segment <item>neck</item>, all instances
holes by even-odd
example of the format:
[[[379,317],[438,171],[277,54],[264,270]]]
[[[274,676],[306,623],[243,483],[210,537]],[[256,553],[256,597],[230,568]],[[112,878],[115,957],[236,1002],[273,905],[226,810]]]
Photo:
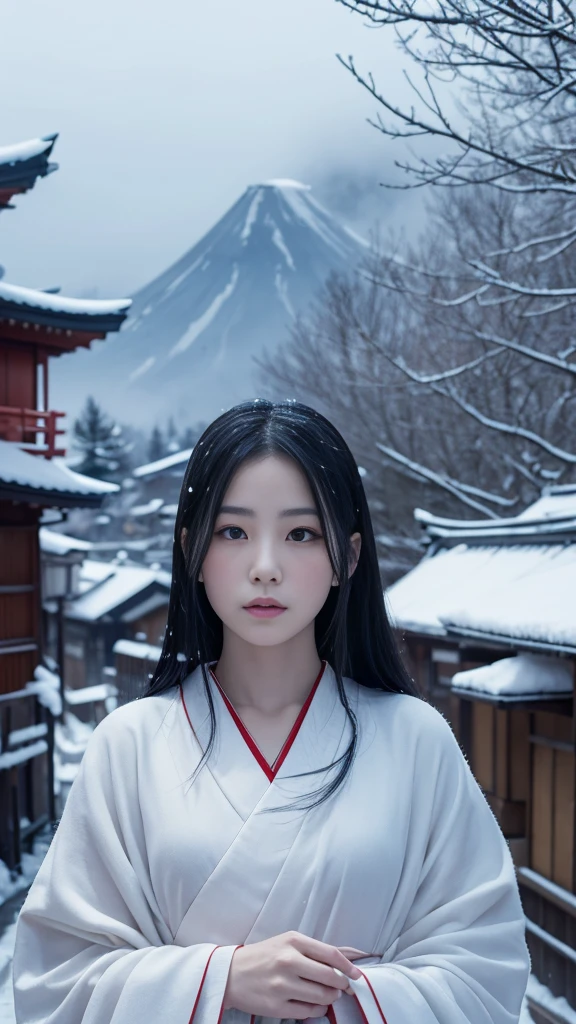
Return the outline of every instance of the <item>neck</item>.
[[[253,708],[265,714],[276,714],[290,707],[303,705],[322,667],[322,663],[317,651],[312,629],[284,643],[272,646],[255,646],[224,630],[224,640],[221,656],[212,668],[223,690],[236,709]]]

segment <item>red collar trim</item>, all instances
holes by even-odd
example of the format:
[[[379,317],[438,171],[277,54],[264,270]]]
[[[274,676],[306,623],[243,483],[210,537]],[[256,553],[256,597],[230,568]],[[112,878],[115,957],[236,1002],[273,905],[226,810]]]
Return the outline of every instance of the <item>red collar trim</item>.
[[[234,721],[251,752],[269,780],[273,781],[286,758],[296,738],[325,670],[327,662],[323,659],[321,669],[292,727],[288,736],[272,766],[267,761],[221,686],[211,667],[208,668]]]

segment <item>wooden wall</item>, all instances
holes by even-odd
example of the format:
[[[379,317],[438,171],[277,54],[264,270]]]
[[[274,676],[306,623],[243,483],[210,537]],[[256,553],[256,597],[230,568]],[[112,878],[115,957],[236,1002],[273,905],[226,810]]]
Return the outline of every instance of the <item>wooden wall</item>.
[[[571,893],[576,893],[576,723],[568,701],[557,702],[526,704],[522,707],[499,707],[473,696],[463,697],[453,692],[450,685],[455,673],[511,655],[511,651],[486,649],[483,661],[479,660],[483,652],[447,643],[411,639],[406,643],[410,666],[424,696],[442,712],[450,723],[474,774],[509,844],[517,866],[527,866]]]
[[[40,608],[40,567],[38,533],[38,511],[24,504],[15,504],[11,502],[0,502],[0,694],[20,690],[32,677],[39,658],[41,623]]]

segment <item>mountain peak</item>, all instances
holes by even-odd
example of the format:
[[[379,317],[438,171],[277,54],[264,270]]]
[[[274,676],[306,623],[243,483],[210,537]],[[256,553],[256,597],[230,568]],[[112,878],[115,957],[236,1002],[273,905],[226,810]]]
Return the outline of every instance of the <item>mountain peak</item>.
[[[260,183],[260,186],[255,187],[270,187],[282,189],[287,189],[287,188],[307,191],[311,191],[311,186],[292,179],[277,178],[279,179],[271,179]]]
[[[366,253],[366,243],[347,228],[315,199],[310,188],[301,182],[279,178],[249,186],[206,235],[166,270],[136,293],[126,325],[116,341],[80,355],[65,382],[57,359],[52,375],[53,390],[61,382],[63,388],[55,393],[72,415],[78,414],[73,395],[82,394],[88,378],[94,393],[112,415],[128,415],[137,425],[168,412],[188,422],[212,417],[220,409],[260,392],[257,361],[265,351],[271,355],[285,344],[297,316],[305,311],[331,272],[349,272]]]

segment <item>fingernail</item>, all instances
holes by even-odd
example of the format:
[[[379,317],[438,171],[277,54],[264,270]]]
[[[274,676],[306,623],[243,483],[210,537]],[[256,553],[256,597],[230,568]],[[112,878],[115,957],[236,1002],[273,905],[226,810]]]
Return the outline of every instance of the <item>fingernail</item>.
[[[337,994],[336,998],[340,998],[342,994],[342,992],[340,989],[337,993]]]
[[[355,980],[361,977],[362,976],[362,972],[358,969],[353,967],[352,978]]]

